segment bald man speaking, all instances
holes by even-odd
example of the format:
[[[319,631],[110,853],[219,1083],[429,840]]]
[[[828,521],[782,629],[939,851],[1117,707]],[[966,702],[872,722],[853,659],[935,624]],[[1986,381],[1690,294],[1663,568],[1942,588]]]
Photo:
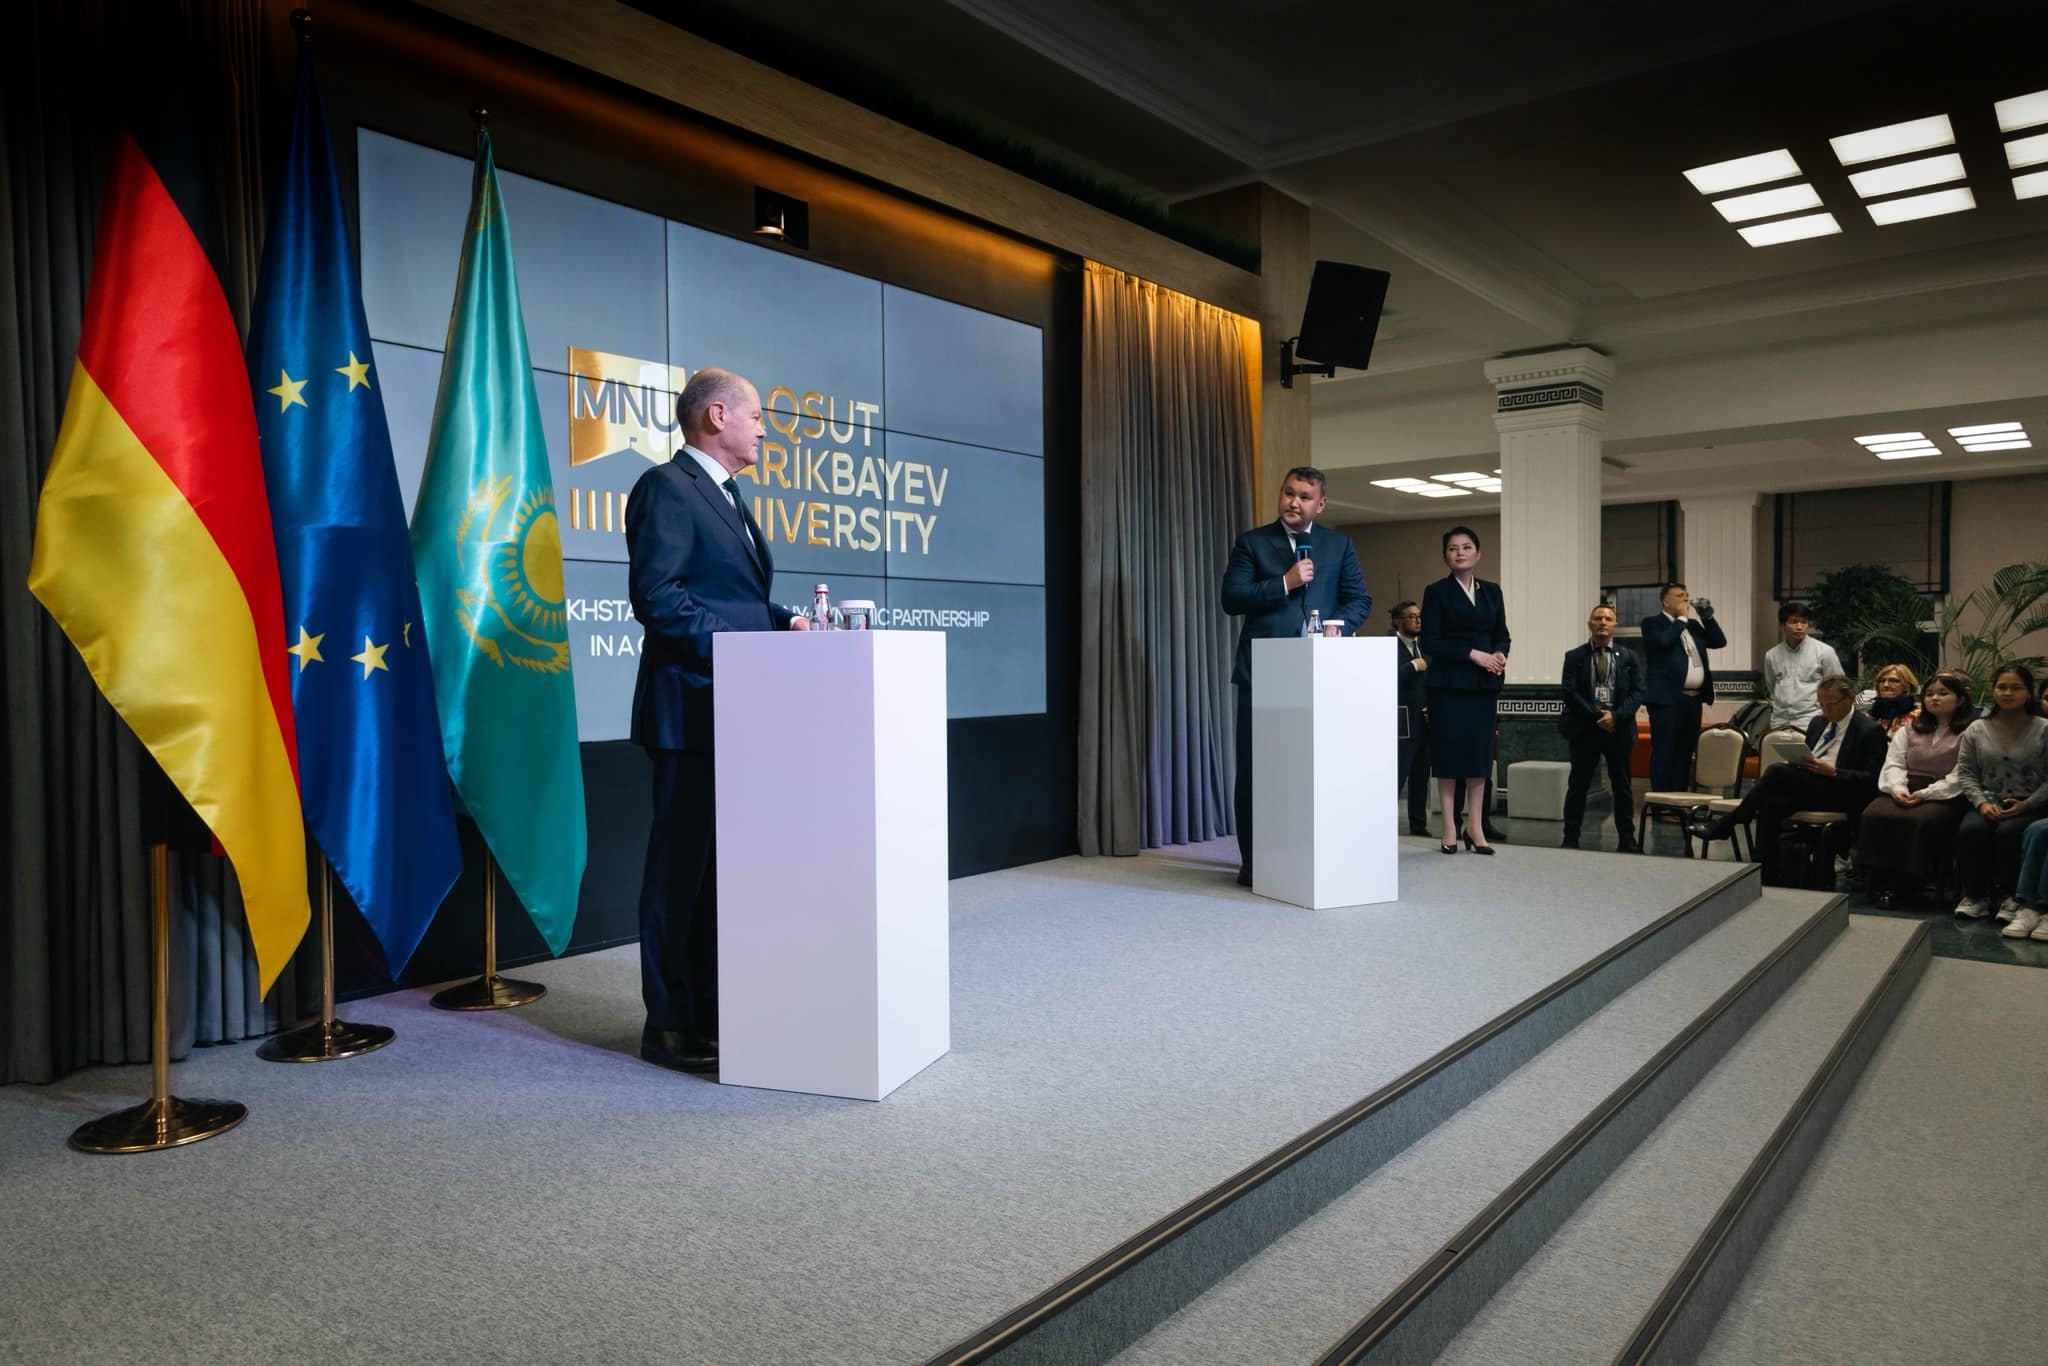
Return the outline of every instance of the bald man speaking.
[[[717,919],[713,741],[713,637],[720,632],[806,629],[811,623],[770,601],[773,565],[770,547],[739,493],[734,476],[755,463],[764,430],[760,398],[754,384],[728,371],[707,367],[690,377],[677,401],[677,423],[686,443],[669,462],[645,471],[630,494],[625,512],[631,602],[644,631],[632,716],[632,738],[647,749],[653,762],[653,815],[639,907],[643,992],[647,1015],[640,1048],[644,1059],[674,1070],[706,1074],[718,1068]]]

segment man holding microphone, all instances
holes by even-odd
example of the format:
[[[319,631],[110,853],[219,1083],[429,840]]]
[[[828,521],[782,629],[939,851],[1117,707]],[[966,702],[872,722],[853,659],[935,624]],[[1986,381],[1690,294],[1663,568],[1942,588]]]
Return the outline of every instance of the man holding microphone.
[[[1342,635],[1356,630],[1366,619],[1372,603],[1352,543],[1344,533],[1314,524],[1326,505],[1326,478],[1320,470],[1306,466],[1289,469],[1281,485],[1277,521],[1242,533],[1232,547],[1221,587],[1221,605],[1227,614],[1245,617],[1236,648],[1232,677],[1236,707],[1236,825],[1241,854],[1240,885],[1252,884],[1252,697],[1251,640],[1305,635],[1312,614],[1317,615],[1323,635]]]
[[[1692,599],[1684,583],[1665,584],[1660,596],[1660,612],[1644,619],[1640,626],[1647,671],[1645,702],[1651,725],[1651,781],[1653,791],[1683,791],[1689,789],[1703,708],[1714,701],[1714,679],[1706,652],[1728,646],[1708,599]]]

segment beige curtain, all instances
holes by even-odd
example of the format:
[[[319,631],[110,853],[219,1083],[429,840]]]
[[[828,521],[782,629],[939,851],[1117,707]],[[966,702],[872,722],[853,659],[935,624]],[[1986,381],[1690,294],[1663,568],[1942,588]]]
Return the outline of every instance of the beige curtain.
[[[1239,316],[1091,261],[1086,270],[1083,329],[1082,606],[1079,839],[1082,854],[1134,855],[1144,847],[1199,841],[1233,832],[1234,755],[1229,671],[1234,632],[1218,601],[1218,585],[1231,540],[1251,519],[1256,436],[1247,375],[1256,373]]]

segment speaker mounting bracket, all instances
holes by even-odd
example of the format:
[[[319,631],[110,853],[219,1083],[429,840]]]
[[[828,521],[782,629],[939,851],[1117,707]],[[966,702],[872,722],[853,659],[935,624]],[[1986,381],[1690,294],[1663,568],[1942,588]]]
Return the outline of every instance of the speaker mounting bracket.
[[[1293,378],[1298,375],[1317,375],[1334,379],[1337,367],[1334,363],[1322,364],[1297,364],[1295,357],[1295,347],[1300,339],[1296,337],[1281,342],[1279,374],[1284,388],[1293,388]]]

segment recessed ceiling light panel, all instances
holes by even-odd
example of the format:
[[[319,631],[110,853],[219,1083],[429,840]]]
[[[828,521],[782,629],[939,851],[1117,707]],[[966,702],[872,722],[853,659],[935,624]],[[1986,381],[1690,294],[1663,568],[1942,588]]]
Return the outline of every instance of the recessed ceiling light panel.
[[[1795,177],[1801,173],[1796,161],[1787,148],[1711,164],[1685,171],[1684,175],[1702,195],[1712,195],[1739,188]]]
[[[1802,183],[1716,200],[1713,205],[1729,223],[1738,223],[1821,206],[1822,200],[1810,185]]]
[[[1491,476],[1475,471],[1465,471],[1451,474],[1439,474],[1431,477],[1436,481],[1441,483],[1462,484],[1487,480]]]
[[[2005,151],[2010,169],[2017,170],[2048,161],[2048,131],[2012,140],[2005,144]]]
[[[2048,89],[2030,94],[1996,102],[1994,109],[2001,132],[2009,133],[2048,122]]]
[[[2013,184],[2015,197],[2022,200],[2037,197],[2048,196],[2048,171],[2040,171],[2013,177]]]
[[[1433,486],[1429,488],[1416,490],[1421,496],[1436,498],[1459,496],[1471,496],[1471,489],[1441,486]]]
[[[1887,225],[1974,209],[1975,201],[1971,190],[1967,186],[1948,189],[1870,204],[1866,206],[1875,223]]]
[[[1878,453],[1876,458],[1886,461],[1923,458],[1939,454],[1938,448],[1931,446],[1922,450]]]
[[[1965,444],[1964,450],[1969,453],[1990,452],[2031,448],[2032,440],[2025,438],[1969,444]]]
[[[2022,422],[2012,421],[1951,428],[1947,429],[1951,436],[1959,438],[1981,436],[1997,433],[2020,431],[2024,430]]]
[[[1742,227],[1737,230],[1749,244],[1757,247],[1840,233],[1841,228],[1832,213],[1823,212]]]
[[[1873,453],[1880,453],[1926,449],[1935,449],[1934,443],[1924,440],[1919,441],[1906,441],[1886,443],[1869,443],[1865,448]]]
[[[1830,138],[1830,143],[1842,165],[1849,166],[1952,145],[1955,139],[1949,116],[1943,114]]]
[[[1414,488],[1427,486],[1427,481],[1404,477],[1369,481],[1373,486],[1400,491],[1405,491]]]
[[[1960,154],[1948,153],[1850,174],[1849,180],[1860,196],[1869,199],[1964,179],[1966,174]]]
[[[1924,440],[1924,432],[1906,432],[1860,436],[1853,438],[1857,443],[1869,446],[1874,444]]]

